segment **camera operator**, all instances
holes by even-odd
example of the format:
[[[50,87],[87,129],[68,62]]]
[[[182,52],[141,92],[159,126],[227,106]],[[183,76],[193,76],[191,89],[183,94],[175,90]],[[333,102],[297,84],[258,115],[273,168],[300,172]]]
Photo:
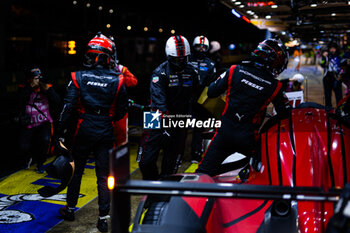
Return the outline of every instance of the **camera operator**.
[[[19,86],[19,122],[21,126],[20,132],[19,145],[20,151],[26,162],[26,168],[29,168],[34,156],[37,163],[37,173],[44,173],[43,164],[45,161],[49,150],[52,131],[52,126],[53,120],[50,112],[50,108],[53,104],[57,106],[60,102],[60,98],[53,88],[41,74],[41,71],[38,66],[34,66],[25,72],[25,83],[20,85]]]

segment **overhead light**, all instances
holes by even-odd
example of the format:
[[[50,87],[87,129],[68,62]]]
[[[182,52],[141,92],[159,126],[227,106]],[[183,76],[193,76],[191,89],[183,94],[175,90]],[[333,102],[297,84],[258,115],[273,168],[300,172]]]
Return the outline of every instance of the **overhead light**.
[[[271,5],[271,8],[278,8],[278,5]]]
[[[87,3],[86,6],[88,8],[92,5],[89,3]]]
[[[75,0],[73,1],[73,5],[76,5],[77,3],[77,1]]]
[[[111,24],[107,24],[106,27],[109,28],[111,27]]]
[[[236,4],[234,5],[240,5],[242,3],[239,1],[234,3]]]
[[[112,14],[114,11],[113,9],[110,9],[109,12],[110,13]]]
[[[323,29],[321,32],[320,30],[320,33],[324,33]]]
[[[231,2],[236,2],[236,0],[231,0]]]
[[[243,4],[238,7],[240,8],[244,8],[245,6]]]
[[[158,31],[161,33],[163,32],[163,29],[161,28],[160,27]]]
[[[237,16],[235,17],[241,18],[241,15],[234,9],[231,10],[231,11],[233,15]]]
[[[282,35],[286,35],[286,32],[284,31],[281,32]]]
[[[266,15],[265,18],[267,19],[271,19],[271,15]]]
[[[171,34],[175,34],[175,30],[173,28],[171,31]]]
[[[336,16],[336,13],[332,13],[331,16]]]
[[[99,10],[101,11],[103,8],[102,6],[99,6],[98,9]]]
[[[259,18],[258,15],[253,15],[254,18],[257,19]]]
[[[311,4],[310,7],[317,7],[317,4]]]
[[[127,30],[131,30],[132,28],[129,24],[127,27]]]
[[[145,32],[148,31],[148,27],[144,27],[144,30]]]
[[[350,1],[348,1],[348,5],[350,5]]]

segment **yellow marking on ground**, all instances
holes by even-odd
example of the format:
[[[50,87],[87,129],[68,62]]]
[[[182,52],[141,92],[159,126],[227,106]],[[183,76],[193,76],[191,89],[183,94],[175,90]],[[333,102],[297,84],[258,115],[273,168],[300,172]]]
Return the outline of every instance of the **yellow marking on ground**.
[[[132,172],[139,168],[138,164],[136,160],[137,156],[138,145],[136,144],[132,144],[129,146],[130,156],[130,172]]]
[[[198,168],[198,164],[192,163],[185,171],[185,173],[194,173],[197,168]]]
[[[38,189],[42,187],[42,185],[32,184],[34,182],[41,179],[44,179],[49,181],[54,179],[46,177],[48,173],[39,174],[35,172],[36,165],[32,165],[29,169],[25,170],[25,169],[12,174],[5,178],[0,182],[0,193],[5,195],[28,194],[36,194]],[[81,183],[80,194],[84,195],[83,197],[79,198],[78,202],[77,207],[80,208],[89,202],[93,199],[98,195],[97,190],[97,180],[95,170],[90,168],[85,168]],[[138,168],[138,163],[136,162],[137,150],[137,145],[131,145],[130,148],[130,170],[131,172]],[[42,200],[42,201],[55,204],[64,205],[63,201],[46,200]],[[45,164],[47,164],[53,161],[56,157],[50,157]],[[95,167],[95,162],[91,163],[87,163],[87,165]],[[66,194],[67,188],[60,192],[60,194]]]

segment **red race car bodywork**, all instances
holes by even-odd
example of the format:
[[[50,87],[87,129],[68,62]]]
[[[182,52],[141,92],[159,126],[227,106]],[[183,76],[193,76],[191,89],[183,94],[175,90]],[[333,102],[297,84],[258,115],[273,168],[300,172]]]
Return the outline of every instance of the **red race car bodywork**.
[[[318,187],[326,192],[333,188],[342,188],[350,179],[350,130],[339,117],[320,108],[303,108],[293,109],[291,114],[287,119],[272,118],[265,124],[261,131],[261,164],[259,172],[249,167],[249,174],[243,179],[237,176],[238,172],[233,171],[213,177],[202,174],[176,174],[170,180],[185,183],[207,183],[218,184],[223,187],[228,184],[251,185],[291,187]],[[284,200],[273,200],[268,197],[256,199],[252,198],[225,198],[151,195],[142,200],[135,218],[133,232],[170,232],[193,233],[202,232],[213,233],[294,232],[308,233],[317,232],[325,232],[327,224],[333,213],[333,203],[328,201],[308,201],[300,194],[298,200],[290,201],[287,193]],[[141,217],[143,210],[147,210],[143,218]]]

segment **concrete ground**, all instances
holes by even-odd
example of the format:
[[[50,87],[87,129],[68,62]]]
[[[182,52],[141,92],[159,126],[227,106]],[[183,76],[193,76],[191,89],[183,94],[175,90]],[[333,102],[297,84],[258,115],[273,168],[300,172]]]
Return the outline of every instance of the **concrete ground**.
[[[98,213],[98,209],[97,198],[96,198],[76,212],[76,220],[73,222],[63,221],[50,230],[49,233],[61,233],[65,232],[76,233],[89,233],[98,232],[96,226]],[[302,66],[300,69],[300,73],[303,74],[306,79],[304,83],[304,95],[305,101],[311,102],[315,102],[324,105],[324,98],[322,82],[322,70],[320,67],[310,66]],[[190,164],[189,145],[187,145],[185,154],[184,161],[180,170],[182,173]],[[135,214],[138,203],[142,196],[132,196],[132,216],[136,215]],[[286,71],[281,74],[282,79],[286,78],[290,78],[296,73],[293,69],[289,67]],[[141,179],[141,175],[139,169],[138,169],[131,175],[131,179]],[[335,106],[335,99],[333,95],[333,106]],[[190,139],[191,135],[187,138]],[[187,140],[188,142],[191,140]]]

